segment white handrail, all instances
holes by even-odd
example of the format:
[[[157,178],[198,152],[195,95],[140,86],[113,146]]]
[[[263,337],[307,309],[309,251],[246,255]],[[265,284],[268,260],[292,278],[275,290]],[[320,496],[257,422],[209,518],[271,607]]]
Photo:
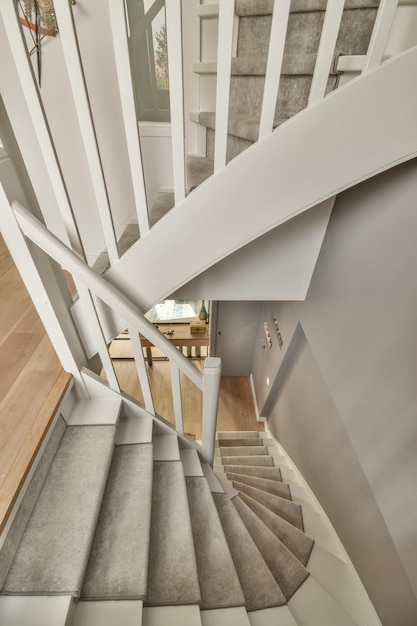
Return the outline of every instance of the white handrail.
[[[12,206],[15,215],[21,229],[31,240],[80,281],[97,297],[121,315],[127,324],[135,328],[178,365],[188,378],[201,389],[203,388],[203,376],[174,345],[165,338],[152,323],[148,321],[128,299],[116,288],[95,272],[73,252],[51,233],[30,213],[19,202],[14,202]]]
[[[177,204],[185,198],[185,151],[184,118],[183,74],[182,59],[182,33],[181,4],[180,0],[169,0],[165,5],[166,15],[167,36],[170,103],[173,170],[174,186],[174,191],[175,203]]]
[[[272,132],[278,95],[287,29],[290,10],[290,4],[291,0],[275,0],[272,18],[266,72],[259,132],[259,140],[266,136]]]
[[[387,41],[398,5],[398,0],[381,0],[379,7],[365,61],[362,72],[364,74],[377,67],[381,64]]]
[[[214,173],[224,167],[226,163],[228,125],[230,90],[230,81],[233,40],[234,14],[234,0],[223,0],[219,5],[218,51],[216,97],[216,117],[215,140],[214,163]]]
[[[336,43],[339,31],[344,8],[345,0],[329,0],[326,11],[321,35],[318,53],[308,101],[308,107],[320,101],[324,98],[329,75],[332,64]]]
[[[149,229],[149,220],[139,133],[133,86],[127,35],[127,20],[124,0],[108,0],[108,7],[111,20],[113,47],[120,97],[128,154],[133,191],[140,234],[142,237]]]
[[[57,2],[55,8],[62,44],[62,48],[72,92],[74,105],[76,110],[86,157],[91,177],[92,187],[101,221],[106,246],[111,264],[117,261],[119,257],[115,231],[97,142],[84,76],[73,18],[70,2]]]

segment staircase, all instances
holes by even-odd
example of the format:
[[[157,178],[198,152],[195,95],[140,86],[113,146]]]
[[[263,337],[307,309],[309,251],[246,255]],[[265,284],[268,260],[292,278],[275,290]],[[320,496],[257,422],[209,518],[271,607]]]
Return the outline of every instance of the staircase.
[[[363,603],[363,591],[341,549],[306,489],[302,487],[278,445],[261,432],[218,433],[214,468],[201,461],[195,448],[172,429],[151,416],[135,414],[116,397],[77,402],[59,415],[0,553],[0,623],[4,626],[109,626],[113,624],[153,626],[265,626],[279,624],[286,626],[364,626],[378,621],[368,621]]]

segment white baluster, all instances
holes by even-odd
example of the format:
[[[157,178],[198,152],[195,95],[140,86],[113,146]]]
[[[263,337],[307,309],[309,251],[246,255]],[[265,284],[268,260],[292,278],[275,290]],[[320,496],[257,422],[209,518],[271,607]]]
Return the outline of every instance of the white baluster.
[[[182,37],[181,4],[180,0],[169,0],[166,4],[166,14],[168,57],[169,84],[170,98],[171,128],[173,164],[174,191],[175,203],[177,204],[185,198],[185,149],[184,126],[184,107],[183,84],[182,49]]]
[[[139,334],[134,327],[130,326],[128,328],[131,343],[139,380],[144,400],[145,407],[151,414],[155,415],[154,404],[144,357],[142,346],[140,339]]]
[[[272,132],[280,81],[285,42],[290,8],[290,0],[275,0],[272,18],[270,38],[267,63],[262,107],[259,131],[259,140],[268,135]]]
[[[175,362],[171,360],[170,362],[171,382],[173,402],[175,421],[177,431],[182,434],[184,433],[183,420],[182,405],[181,388],[180,371],[178,366]]]
[[[64,58],[69,78],[83,143],[91,178],[92,185],[101,222],[107,250],[111,264],[118,260],[119,256],[118,252],[115,232],[102,168],[88,96],[85,83],[83,69],[78,46],[70,2],[57,2],[55,8]]]
[[[329,0],[326,11],[323,25],[319,48],[308,102],[308,107],[320,101],[324,98],[329,75],[334,57],[335,47],[339,31],[344,8],[345,0]]]
[[[398,5],[398,0],[381,0],[374,26],[365,61],[362,72],[364,74],[377,67],[381,64],[384,52]]]
[[[112,30],[113,46],[120,96],[130,169],[140,235],[143,236],[149,229],[149,223],[147,202],[137,117],[133,87],[129,51],[128,46],[127,23],[124,0],[108,0],[108,5]]]
[[[205,361],[204,374],[203,403],[202,432],[202,454],[203,460],[211,464],[213,463],[214,455],[215,439],[217,423],[218,402],[221,376],[221,359],[216,357],[207,357]]]
[[[214,173],[225,166],[226,162],[227,139],[229,110],[231,65],[233,42],[234,18],[234,0],[222,0],[219,5],[218,55],[217,62],[216,112],[215,144],[214,159]]]

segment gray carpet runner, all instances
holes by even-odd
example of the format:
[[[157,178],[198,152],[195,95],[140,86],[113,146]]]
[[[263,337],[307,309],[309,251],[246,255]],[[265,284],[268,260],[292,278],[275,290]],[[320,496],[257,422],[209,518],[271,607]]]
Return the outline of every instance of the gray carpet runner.
[[[152,443],[116,446],[113,457],[96,531],[81,595],[83,599],[146,599],[152,492]]]
[[[186,477],[192,527],[197,563],[201,594],[201,609],[214,609],[245,605],[245,597],[242,590],[218,514],[205,477]]]
[[[240,581],[246,601],[246,611],[251,611],[285,604],[286,599],[262,556],[232,502],[226,494],[213,494],[217,509]]]
[[[178,461],[155,461],[153,471],[152,507],[147,595],[146,602],[149,605],[199,604],[201,599],[187,493],[182,463]]]
[[[290,492],[266,445],[256,445],[267,441],[256,433],[219,433],[217,469],[235,469],[246,473],[227,472],[237,490],[223,489],[212,472],[208,475],[194,467],[196,474],[189,476],[181,460],[153,461],[153,443],[114,446],[115,430],[114,426],[83,426],[57,431],[55,447],[59,443],[54,459],[46,450],[46,465],[49,469],[6,579],[3,594],[72,595],[83,601],[142,600],[146,606],[198,605],[202,611],[243,606],[247,612],[282,606],[290,599],[309,576],[306,567],[314,542],[301,531],[300,506],[292,501]],[[222,466],[221,461],[239,458],[239,465]],[[269,461],[269,466],[256,466],[258,459]],[[222,472],[219,478],[227,483],[226,474]],[[224,450],[232,456],[222,457]],[[250,464],[240,464],[246,458]]]
[[[103,495],[114,446],[115,426],[74,426],[66,429],[56,453],[4,584],[3,592],[11,594],[79,595]]]

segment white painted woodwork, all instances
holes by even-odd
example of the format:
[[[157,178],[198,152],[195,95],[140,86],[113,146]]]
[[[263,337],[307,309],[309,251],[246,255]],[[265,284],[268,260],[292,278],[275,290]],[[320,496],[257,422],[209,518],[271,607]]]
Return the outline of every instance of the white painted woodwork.
[[[271,626],[271,624],[276,624],[280,626],[298,626],[298,625],[290,611],[286,605],[278,607],[273,607],[261,610],[250,612],[248,615],[251,626]]]
[[[128,330],[134,358],[140,384],[144,400],[145,407],[149,413],[155,415],[154,404],[149,379],[146,367],[142,346],[138,332],[133,327],[129,327]]]
[[[171,606],[149,607],[144,607],[142,620],[142,626],[169,626],[196,626],[201,626],[200,611],[198,605],[183,605],[181,606]]]
[[[22,626],[25,624],[32,626],[67,626],[67,619],[70,609],[72,601],[72,596],[0,596],[0,622],[2,626]]]
[[[199,62],[193,63],[193,72],[197,73],[198,74],[216,74],[217,72],[217,62],[215,61],[211,62],[205,61],[207,62]]]
[[[202,463],[201,466],[205,477],[209,486],[211,493],[224,493],[224,490],[212,468],[208,463]]]
[[[398,0],[381,0],[378,11],[365,62],[363,68],[363,73],[366,73],[376,68],[381,64],[397,8]]]
[[[216,117],[215,140],[214,163],[214,172],[220,171],[226,164],[226,155],[228,124],[231,67],[231,62],[233,45],[234,15],[234,0],[222,0],[219,6],[219,21],[217,62],[218,66],[216,90]]]
[[[124,626],[140,626],[143,624],[142,619],[143,601],[139,600],[128,600],[108,601],[102,600],[100,601],[88,601],[76,602],[75,607],[73,621],[69,626],[113,626],[120,623]]]
[[[174,434],[170,435],[154,435],[152,440],[153,444],[153,461],[180,461],[180,456],[178,442],[178,437]]]
[[[178,366],[172,361],[170,361],[171,384],[172,392],[175,421],[176,429],[179,433],[184,434],[183,417],[182,409],[181,390],[180,372]]]
[[[334,52],[344,8],[345,0],[329,0],[326,11],[320,41],[318,53],[308,101],[308,107],[324,99],[328,79],[333,60]]]
[[[201,611],[201,620],[202,626],[250,626],[248,615],[244,607],[231,607],[233,608],[216,609]]]
[[[204,372],[203,405],[202,414],[202,459],[212,465],[214,456],[217,416],[221,371],[221,360],[216,357],[208,357],[205,359]]]
[[[323,624],[334,624],[338,626],[357,626],[340,605],[316,582],[310,575],[288,602],[288,606],[295,619],[298,626],[323,626]]]
[[[152,443],[152,435],[153,419],[148,415],[139,415],[137,410],[137,405],[131,404],[131,413],[127,414],[129,410],[126,399],[124,402],[124,411],[120,418],[116,433],[116,437],[115,441],[116,445],[121,445],[143,443]]]
[[[80,400],[76,402],[71,413],[67,419],[66,419],[68,426],[101,425],[117,425],[119,419],[122,403],[121,397],[117,398],[102,398],[98,397],[87,400]]]
[[[77,114],[92,184],[100,217],[110,262],[114,263],[119,257],[114,226],[98,147],[89,102],[78,45],[72,13],[72,7],[70,3],[62,2],[55,7],[64,57],[73,95],[73,99]]]
[[[89,319],[93,334],[93,341],[100,358],[107,380],[111,389],[120,392],[120,388],[117,377],[100,322],[97,312],[97,302],[98,300],[90,290],[85,285],[81,285],[81,295],[88,304],[90,310]]]
[[[182,33],[181,4],[180,0],[172,0],[165,4],[167,33],[169,82],[170,92],[170,102],[172,145],[173,171],[175,204],[181,202],[185,197],[185,159],[184,114],[183,73],[182,44]]]
[[[275,0],[272,17],[270,38],[266,71],[259,132],[259,140],[266,136],[272,132],[279,87],[286,35],[290,9],[290,0]]]
[[[49,133],[38,91],[33,76],[13,3],[3,2],[0,6],[1,25],[0,41],[9,45],[1,49],[3,62],[0,66],[2,89],[2,97],[30,178],[41,207],[43,217],[49,229],[65,242],[69,242],[75,251],[83,255],[83,250],[73,215]],[[13,71],[7,71],[9,67]]]
[[[111,21],[114,55],[116,67],[122,112],[129,160],[132,185],[140,234],[143,236],[149,229],[148,209],[147,202],[139,134],[132,79],[127,36],[127,20],[124,0],[109,0],[108,5]]]
[[[219,3],[214,3],[210,4],[199,4],[197,7],[196,12],[197,10],[197,15],[201,17],[218,17],[219,13]]]
[[[14,203],[13,208],[20,226],[29,237],[55,260],[86,284],[96,298],[103,300],[112,309],[118,310],[128,324],[133,326],[164,352],[167,357],[177,362],[183,372],[202,390],[203,384],[203,376],[171,342],[164,337],[148,320],[139,313],[137,308],[118,291],[118,289],[98,275],[52,234],[44,228],[40,222],[18,203]]]
[[[417,155],[417,84],[408,79],[417,64],[417,50],[413,49],[386,63],[374,71],[349,83],[324,99],[319,106],[310,107],[279,128],[269,137],[235,159],[222,171],[205,182],[164,218],[153,231],[152,241],[146,238],[126,253],[116,266],[107,272],[106,277],[143,310],[158,302],[216,262],[285,221],[348,188]],[[202,246],[200,237],[189,236],[192,233],[203,233],[210,245]],[[379,111],[377,116],[362,115],[363,109]],[[166,271],[166,258],[170,258],[170,272]],[[164,248],[164,259],[157,252]],[[135,287],[141,284],[141,294]]]
[[[307,569],[318,583],[350,616],[358,626],[368,626],[369,622],[362,610],[362,599],[358,585],[351,568],[347,563],[338,558],[315,543],[307,565]]]
[[[190,448],[188,449],[180,449],[180,457],[183,465],[184,471],[184,476],[200,477],[204,476],[202,467],[199,458],[196,448]]]

